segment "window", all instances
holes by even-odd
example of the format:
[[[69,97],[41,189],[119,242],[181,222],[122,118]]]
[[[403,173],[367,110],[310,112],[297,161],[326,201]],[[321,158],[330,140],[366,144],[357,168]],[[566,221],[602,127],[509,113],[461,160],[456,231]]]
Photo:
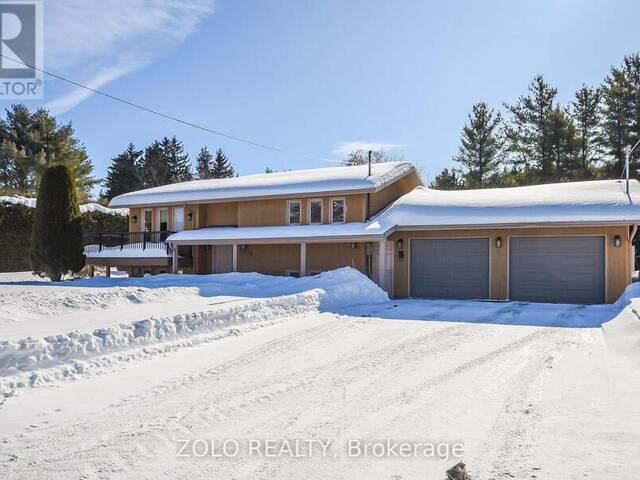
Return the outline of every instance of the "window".
[[[152,221],[153,216],[152,215],[152,210],[144,210],[144,218],[143,231],[147,232],[151,232],[153,228]]]
[[[331,199],[331,215],[332,213],[331,219],[332,223],[345,223],[345,199]]]
[[[299,225],[301,222],[301,204],[300,200],[290,200],[287,202],[288,210],[288,223],[292,225]]]
[[[162,231],[168,231],[168,210],[166,209],[162,209],[160,210],[159,211],[159,230]]]
[[[323,220],[322,212],[323,208],[323,203],[322,199],[310,199],[309,202],[309,224],[321,224]]]

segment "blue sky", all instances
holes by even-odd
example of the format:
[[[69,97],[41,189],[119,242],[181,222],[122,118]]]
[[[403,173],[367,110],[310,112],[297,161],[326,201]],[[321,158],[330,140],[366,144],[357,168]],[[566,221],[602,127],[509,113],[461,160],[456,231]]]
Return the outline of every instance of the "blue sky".
[[[285,153],[271,152],[225,139],[137,111],[96,95],[88,95],[58,81],[47,78],[45,104],[64,121],[72,121],[79,138],[85,143],[98,176],[104,175],[110,159],[132,142],[141,147],[164,135],[178,135],[193,158],[201,146],[223,147],[239,174],[262,172],[266,166],[276,169],[330,166],[349,145],[380,144],[418,165],[427,179],[449,164],[457,149],[460,132],[473,103],[482,100],[496,107],[523,94],[534,74],[542,73],[560,92],[560,101],[567,102],[582,83],[597,84],[624,55],[640,49],[637,30],[640,3],[632,1],[563,0],[551,1],[459,1],[307,0],[171,0],[51,0],[45,3],[45,68],[135,102],[211,128],[281,148]]]

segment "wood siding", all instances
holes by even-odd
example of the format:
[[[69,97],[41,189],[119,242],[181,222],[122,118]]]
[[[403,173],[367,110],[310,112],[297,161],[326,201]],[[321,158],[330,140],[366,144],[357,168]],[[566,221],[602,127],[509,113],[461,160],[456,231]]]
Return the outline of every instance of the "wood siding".
[[[509,237],[520,236],[560,236],[583,235],[605,235],[606,277],[606,301],[611,304],[620,296],[631,280],[631,243],[629,239],[629,226],[598,227],[588,227],[519,228],[499,229],[439,230],[395,232],[390,238],[394,243],[394,297],[407,297],[409,289],[409,266],[411,251],[411,239],[428,238],[490,238],[490,294],[492,299],[508,299],[508,259]],[[615,235],[619,235],[623,241],[621,247],[613,247],[613,239]],[[402,238],[404,259],[399,258],[397,241]],[[502,248],[496,248],[496,237],[502,237]]]
[[[417,172],[414,172],[389,185],[380,191],[370,194],[370,216],[374,215],[390,204],[394,201],[412,190],[417,186],[422,185],[422,182]]]
[[[257,272],[270,275],[285,275],[287,270],[295,271],[299,271],[300,267],[300,245],[296,244],[279,244],[275,245],[263,244],[258,245],[248,245],[243,249],[238,248],[238,271],[243,272]]]
[[[310,243],[306,245],[306,268],[307,274],[314,272],[321,272],[346,266],[352,267],[366,274],[366,243],[356,243],[354,248],[352,248],[352,243]]]

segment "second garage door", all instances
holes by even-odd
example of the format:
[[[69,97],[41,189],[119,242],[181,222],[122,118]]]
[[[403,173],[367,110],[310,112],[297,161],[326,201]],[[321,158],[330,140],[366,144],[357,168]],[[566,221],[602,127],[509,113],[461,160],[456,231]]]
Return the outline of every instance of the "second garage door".
[[[561,303],[583,303],[587,304],[604,303],[605,299],[605,239],[601,236],[570,236],[566,237],[512,237],[509,242],[509,297],[513,300],[535,301]]]
[[[489,239],[465,238],[463,239],[411,239],[410,254],[410,297],[468,299],[489,297]]]

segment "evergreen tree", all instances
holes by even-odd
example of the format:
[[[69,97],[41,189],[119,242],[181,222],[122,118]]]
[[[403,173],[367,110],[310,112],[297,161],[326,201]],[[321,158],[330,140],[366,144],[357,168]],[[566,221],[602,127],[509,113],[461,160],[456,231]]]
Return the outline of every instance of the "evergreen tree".
[[[273,171],[270,167],[266,167],[265,169],[265,173],[274,173],[274,169]]]
[[[576,173],[579,178],[586,178],[592,176],[594,172],[596,163],[600,160],[601,150],[599,143],[599,132],[601,120],[600,111],[601,92],[597,89],[584,85],[576,93],[573,101],[571,104],[571,118],[575,124],[576,132],[576,139],[579,158],[579,162],[577,166]]]
[[[617,178],[623,173],[625,158],[625,149],[630,142],[630,122],[632,111],[629,101],[629,85],[622,71],[613,68],[605,80],[603,87],[603,115],[601,144],[606,152],[612,159],[607,162],[606,170]]]
[[[211,178],[229,178],[235,176],[235,172],[228,159],[221,148],[216,149],[216,154],[211,172]]]
[[[37,190],[40,179],[45,169],[49,166],[63,163],[69,167],[75,179],[82,201],[89,197],[91,189],[99,182],[92,176],[93,168],[86,152],[85,148],[77,138],[71,124],[61,124],[44,109],[39,109],[32,113],[23,105],[14,105],[6,111],[6,119],[0,119],[0,188],[24,195],[34,195]]]
[[[211,178],[211,170],[213,157],[211,153],[205,145],[199,152],[196,159],[196,169],[197,175],[199,179],[207,179]]]
[[[547,83],[540,74],[534,78],[529,87],[529,95],[520,97],[514,105],[505,105],[511,114],[511,118],[505,131],[509,149],[514,156],[512,160],[514,167],[518,170],[525,170],[536,169],[542,182],[553,181],[553,156],[551,150],[549,133],[550,123],[550,118],[555,106],[554,102],[558,91]]]
[[[443,190],[453,190],[462,189],[464,185],[463,181],[459,174],[459,172],[452,168],[453,169],[444,168],[435,178],[430,184],[429,187],[434,189]]]
[[[106,192],[100,196],[109,200],[119,195],[144,188],[140,171],[140,163],[143,151],[136,150],[134,145],[130,143],[125,151],[113,158],[111,166],[108,168],[107,177],[104,182]]]
[[[150,188],[171,183],[169,168],[162,144],[156,140],[149,146],[145,150],[144,156],[141,162],[141,166],[140,170],[142,175],[144,188]]]
[[[556,181],[568,180],[574,178],[577,174],[580,162],[576,136],[576,128],[569,116],[560,107],[556,107],[552,112],[549,119],[549,144],[554,166],[554,172]]]
[[[486,103],[481,102],[472,106],[472,113],[468,115],[468,123],[464,126],[461,138],[461,144],[458,155],[454,157],[455,161],[462,165],[466,170],[463,176],[466,188],[481,188],[488,185],[488,180],[494,176],[501,158],[502,141],[499,134],[499,130],[501,122],[501,115],[488,107]]]
[[[184,152],[183,143],[174,136],[170,138],[164,137],[161,143],[164,155],[167,163],[168,171],[168,176],[167,183],[175,183],[193,180],[193,176],[189,159],[188,154]]]
[[[84,264],[84,259],[82,243],[82,226],[79,205],[73,173],[70,167],[66,165],[55,165],[47,168],[43,173],[39,188],[32,232],[31,253],[32,267],[34,272],[42,276],[46,275],[53,281],[59,281],[64,274],[77,272],[81,270]]]

